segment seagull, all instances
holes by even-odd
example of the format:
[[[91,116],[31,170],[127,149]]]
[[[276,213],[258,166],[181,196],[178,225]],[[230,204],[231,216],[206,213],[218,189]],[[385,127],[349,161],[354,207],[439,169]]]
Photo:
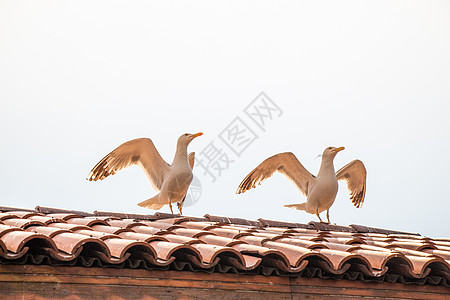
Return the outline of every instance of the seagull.
[[[354,160],[340,169],[335,173],[333,161],[337,153],[345,149],[344,147],[328,147],[323,151],[321,165],[317,177],[308,172],[298,160],[293,153],[289,152],[277,154],[265,160],[261,164],[248,174],[240,184],[236,192],[238,194],[242,193],[252,188],[271,176],[277,171],[288,177],[307,198],[305,203],[283,205],[287,207],[299,210],[305,210],[307,213],[316,214],[322,223],[319,213],[326,210],[328,223],[330,223],[329,214],[329,209],[333,205],[338,189],[338,180],[345,180],[350,191],[350,198],[353,204],[358,208],[362,206],[364,200],[366,188],[366,170],[364,164],[359,160]]]
[[[190,142],[195,138],[204,134],[200,132],[195,134],[184,134],[180,136],[177,142],[177,146],[175,156],[171,165],[170,165],[160,156],[151,139],[147,138],[139,138],[125,142],[103,158],[90,172],[86,179],[90,181],[102,180],[109,176],[114,174],[123,169],[133,165],[138,165],[144,172],[155,190],[160,192],[153,197],[138,204],[138,206],[158,210],[168,204],[173,215],[172,204],[176,202],[181,215],[182,213],[182,206],[188,189],[193,177],[192,170],[194,165],[195,153],[187,154],[187,148]]]

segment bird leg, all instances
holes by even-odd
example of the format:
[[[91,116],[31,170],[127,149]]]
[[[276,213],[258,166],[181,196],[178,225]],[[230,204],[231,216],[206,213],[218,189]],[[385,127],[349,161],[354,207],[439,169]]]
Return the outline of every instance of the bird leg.
[[[173,213],[173,212],[171,200],[169,200],[169,205],[171,213],[172,215]]]
[[[318,205],[317,203],[316,210],[316,215],[319,219],[321,223],[323,222],[321,218],[320,217],[318,210]]]
[[[325,216],[327,216],[328,224],[330,224],[329,213],[329,208],[327,211],[327,215]]]
[[[177,202],[178,210],[179,208],[180,215],[182,215],[182,209],[184,202],[186,198],[186,194],[183,199],[182,198],[181,202]]]
[[[316,213],[316,214],[320,221],[321,222],[323,222],[321,219],[319,214],[317,210]]]

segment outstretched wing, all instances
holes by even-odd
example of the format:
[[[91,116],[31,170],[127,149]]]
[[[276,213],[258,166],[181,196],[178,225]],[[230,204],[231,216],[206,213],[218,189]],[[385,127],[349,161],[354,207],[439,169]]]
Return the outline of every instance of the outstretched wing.
[[[272,176],[277,171],[288,177],[297,187],[307,197],[308,191],[314,182],[315,176],[308,172],[298,160],[293,153],[289,152],[283,153],[277,154],[265,160],[257,167],[246,176],[237,189],[236,193],[239,194],[256,187],[256,184],[260,184],[264,180]]]
[[[359,160],[354,160],[343,167],[336,172],[336,176],[337,180],[346,180],[348,189],[350,190],[350,198],[353,204],[358,208],[362,206],[364,200],[366,188],[366,170],[364,164]]]
[[[191,170],[193,169],[195,160],[195,152],[191,152],[188,157],[188,160]]]
[[[87,178],[87,180],[92,181],[102,180],[110,175],[114,175],[119,171],[132,165],[137,165],[143,169],[154,189],[159,191],[162,185],[165,172],[167,172],[169,165],[165,162],[156,149],[152,141],[147,138],[139,138],[124,143],[107,155],[92,169]]]

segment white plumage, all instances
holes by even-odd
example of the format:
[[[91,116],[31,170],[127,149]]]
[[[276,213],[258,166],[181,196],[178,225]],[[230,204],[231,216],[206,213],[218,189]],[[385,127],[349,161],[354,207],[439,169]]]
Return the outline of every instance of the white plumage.
[[[364,200],[366,187],[366,170],[363,163],[359,160],[354,160],[336,172],[335,173],[333,162],[334,158],[338,152],[344,149],[344,147],[329,147],[324,150],[320,169],[316,177],[306,170],[293,153],[290,152],[277,154],[267,159],[246,176],[239,186],[236,193],[240,194],[252,188],[271,176],[277,171],[288,177],[307,198],[306,203],[284,205],[287,207],[305,211],[312,214],[316,214],[321,222],[319,213],[326,210],[328,223],[329,221],[329,210],[335,200],[338,189],[338,180],[346,180],[350,193],[350,198],[355,206],[359,208],[362,204]]]
[[[182,212],[182,205],[188,189],[193,177],[192,170],[194,163],[194,153],[187,154],[187,148],[190,142],[195,138],[203,134],[201,133],[195,134],[184,134],[178,138],[175,156],[171,165],[165,162],[156,149],[152,141],[147,138],[141,138],[132,140],[124,143],[107,155],[92,169],[86,180],[93,181],[102,180],[110,175],[113,175],[119,171],[132,165],[137,165],[143,170],[154,189],[160,192],[155,196],[138,204],[139,206],[157,210],[168,204],[173,214],[171,203],[177,203],[181,215]]]

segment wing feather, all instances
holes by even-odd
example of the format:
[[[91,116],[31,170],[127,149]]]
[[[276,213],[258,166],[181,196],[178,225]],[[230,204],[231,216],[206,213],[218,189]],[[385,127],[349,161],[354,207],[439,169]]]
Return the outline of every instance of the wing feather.
[[[147,138],[139,138],[124,143],[111,152],[96,164],[87,177],[87,180],[92,181],[102,180],[109,176],[114,174],[123,169],[133,165],[138,165],[146,174],[154,189],[160,191],[163,181],[164,175],[169,166],[159,154],[151,140]]]
[[[337,180],[345,180],[350,191],[350,198],[352,202],[357,208],[361,207],[364,201],[366,189],[366,175],[367,173],[364,164],[359,160],[354,160],[343,167],[336,172],[336,176]]]
[[[256,184],[261,184],[261,182],[270,177],[277,171],[283,174],[291,180],[303,194],[307,196],[309,188],[311,187],[314,182],[315,176],[308,172],[298,160],[293,153],[289,152],[277,154],[269,158],[264,161],[246,176],[237,189],[236,193],[239,194],[256,187]]]
[[[191,170],[193,169],[195,161],[195,152],[191,152],[190,154],[189,152],[188,160]]]

